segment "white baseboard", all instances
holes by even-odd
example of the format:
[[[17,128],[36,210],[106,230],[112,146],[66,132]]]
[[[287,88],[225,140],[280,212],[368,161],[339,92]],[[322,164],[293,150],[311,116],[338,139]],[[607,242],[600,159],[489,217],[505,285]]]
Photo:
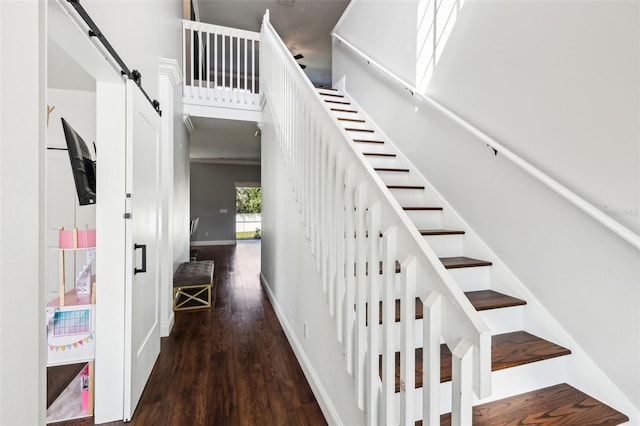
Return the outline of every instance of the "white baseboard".
[[[342,423],[318,376],[306,355],[290,324],[286,318],[280,306],[275,298],[267,281],[261,272],[260,277],[261,283],[270,301],[296,356],[302,368],[304,374],[318,402],[322,412],[329,425],[342,425]]]
[[[172,310],[167,324],[161,324],[160,333],[161,331],[161,337],[168,337],[170,334],[175,322],[175,315],[173,311],[174,310]]]
[[[201,246],[222,245],[236,245],[236,240],[215,240],[211,241],[191,241],[190,244],[193,247]]]

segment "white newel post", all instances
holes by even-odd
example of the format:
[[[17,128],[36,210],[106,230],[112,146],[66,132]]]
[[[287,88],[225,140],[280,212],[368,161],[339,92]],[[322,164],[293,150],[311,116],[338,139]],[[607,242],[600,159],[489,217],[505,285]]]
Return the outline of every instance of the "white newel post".
[[[174,313],[172,307],[173,287],[172,283],[173,273],[173,239],[171,228],[173,214],[174,162],[174,96],[175,88],[180,85],[182,74],[177,60],[171,59],[159,58],[159,101],[162,112],[161,121],[160,148],[160,174],[161,196],[160,222],[161,228],[159,237],[160,263],[159,271],[160,289],[160,312],[161,336],[165,337],[169,335],[174,323]]]

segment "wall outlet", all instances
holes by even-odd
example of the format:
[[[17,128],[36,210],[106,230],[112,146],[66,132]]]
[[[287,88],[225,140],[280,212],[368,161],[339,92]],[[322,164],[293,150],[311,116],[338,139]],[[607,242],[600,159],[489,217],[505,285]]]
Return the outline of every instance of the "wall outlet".
[[[308,326],[306,322],[303,322],[303,331],[305,339],[308,339]]]
[[[221,209],[218,211],[222,214],[226,214],[228,213],[228,209]]]
[[[209,232],[205,232],[205,237],[208,237],[209,236]]]

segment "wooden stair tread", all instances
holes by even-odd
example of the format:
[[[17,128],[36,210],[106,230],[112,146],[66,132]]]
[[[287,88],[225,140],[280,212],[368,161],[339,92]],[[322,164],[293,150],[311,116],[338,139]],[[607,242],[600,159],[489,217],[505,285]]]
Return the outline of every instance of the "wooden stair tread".
[[[323,100],[327,103],[330,103],[344,105],[351,105],[351,103],[346,101],[339,101],[327,99]]]
[[[365,143],[380,144],[384,144],[384,141],[378,140],[359,139],[353,139],[354,142],[359,143]]]
[[[571,354],[570,350],[524,331],[516,331],[492,336],[491,352],[492,356],[492,371],[496,371]],[[442,344],[440,348],[440,383],[451,381],[452,367],[452,355],[446,344]],[[423,362],[423,349],[418,347],[415,351],[415,388],[422,388]],[[396,352],[395,357],[396,371],[395,386],[396,392],[400,392],[400,352]]]
[[[387,185],[387,188],[390,189],[417,189],[424,190],[425,188],[425,186],[421,185]]]
[[[492,371],[496,371],[504,369],[571,354],[570,350],[551,342],[533,335],[525,331],[516,331],[492,336],[492,343],[491,347],[492,359]],[[452,360],[451,353],[447,346],[443,344],[441,347],[441,382],[446,382],[451,380],[451,364]],[[420,349],[420,370],[422,370],[422,352]],[[420,386],[422,383],[422,379],[420,379]]]
[[[480,405],[473,407],[473,426],[518,425],[588,425],[611,426],[617,425],[630,421],[627,416],[590,396],[567,384],[563,383]],[[448,413],[441,416],[441,426],[447,426],[451,424],[451,415]]]
[[[338,112],[352,113],[356,113],[359,111],[354,110],[350,110],[339,108],[330,108],[331,111]]]
[[[406,207],[401,207],[406,211],[441,211],[444,209],[441,207],[414,207],[408,206]]]
[[[410,169],[406,168],[395,168],[379,167],[375,167],[374,170],[378,172],[410,172]]]
[[[356,119],[352,118],[338,117],[339,122],[340,121],[344,121],[360,123],[364,123],[367,122],[363,119]]]
[[[465,292],[466,297],[470,300],[475,309],[479,311],[503,308],[517,306],[525,305],[527,301],[510,296],[491,290],[481,290],[477,291]]]
[[[460,235],[465,234],[465,231],[461,230],[456,230],[436,229],[426,229],[422,230],[419,230],[420,234],[424,236],[431,236],[452,235]]]
[[[319,92],[320,95],[325,96],[336,97],[340,98],[344,98],[344,95],[340,94],[327,93]]]
[[[480,291],[473,291],[464,293],[477,311],[497,309],[516,306],[525,305],[527,301],[490,290],[482,290]],[[415,319],[423,319],[423,304],[417,296],[415,302]],[[401,300],[395,300],[395,322],[399,322],[401,313]],[[383,302],[379,301],[379,323],[383,324]],[[368,317],[368,304],[367,306],[367,319]]]
[[[395,158],[397,154],[383,153],[364,152],[362,154],[365,156],[371,156],[384,157]]]
[[[469,267],[491,266],[493,264],[491,262],[487,261],[460,256],[461,257],[450,257],[440,258],[441,263],[442,262],[446,269],[464,268]]]
[[[374,131],[373,129],[369,129],[351,128],[345,128],[346,131],[361,132],[370,133],[374,133]]]

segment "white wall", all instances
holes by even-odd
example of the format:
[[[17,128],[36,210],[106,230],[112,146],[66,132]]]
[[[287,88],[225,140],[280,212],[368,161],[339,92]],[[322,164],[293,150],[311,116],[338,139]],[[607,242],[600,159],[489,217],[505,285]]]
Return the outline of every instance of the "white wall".
[[[46,13],[44,2],[2,1],[0,5],[0,127],[0,370],[0,425],[31,425],[44,423],[45,404],[45,367],[46,363],[44,322],[44,164],[46,73],[45,75]],[[16,44],[16,34],[20,34],[20,42]]]
[[[75,227],[82,229],[96,229],[96,205],[79,206],[75,186],[67,152],[53,149],[48,149],[46,154],[47,158],[47,176],[46,183],[47,209],[46,224],[47,256],[46,267],[47,301],[58,296],[59,267],[58,232],[59,227],[64,226],[67,230]],[[54,108],[49,115],[49,123],[46,128],[47,136],[47,148],[66,148],[66,144],[60,118],[63,117],[85,141],[94,156],[93,144],[95,140],[96,108],[96,97],[94,91],[67,90],[56,89],[49,87],[47,91],[47,105]],[[74,254],[67,253],[65,258],[66,274],[66,288],[70,291],[74,286],[76,277],[86,263],[86,252],[82,251]],[[71,64],[67,64],[67,69],[72,69]]]
[[[605,207],[622,222],[638,231],[638,203],[640,196],[639,98],[638,47],[637,29],[640,22],[637,2],[493,2],[466,2],[429,89],[432,95],[587,199],[606,212]],[[486,242],[635,405],[640,408],[640,337],[638,333],[640,294],[640,255],[636,250],[541,185],[424,104],[419,104],[399,87],[391,86],[339,46],[334,47],[334,81],[346,74],[347,90]],[[582,372],[568,371],[568,381],[579,381]],[[362,40],[354,39],[353,43],[360,46]]]
[[[638,59],[640,14],[640,3],[624,1],[564,2],[520,2],[496,1],[492,2],[470,2],[466,4],[429,88],[430,94],[470,121],[491,132],[493,136],[508,143],[511,148],[586,199],[624,224],[640,232],[640,106],[640,63]]]
[[[192,238],[194,244],[211,244],[235,242],[236,234],[236,182],[260,182],[260,166],[253,165],[218,164],[193,162],[191,166],[191,190],[190,197],[192,218],[199,217],[198,229]],[[226,210],[225,214],[220,210]]]
[[[405,0],[399,1],[379,0],[357,1],[353,0],[337,30],[338,34],[348,40],[358,40],[358,47],[376,61],[384,61],[389,70],[395,73],[411,84],[415,84],[416,76],[415,60],[416,56],[417,8],[418,4],[417,0]]]
[[[189,234],[190,216],[190,187],[189,136],[183,121],[182,106],[182,86],[175,87],[174,98],[177,102],[174,108],[174,152],[173,201],[172,224],[171,228],[173,243],[173,268],[174,272],[181,263],[189,260],[190,239]]]
[[[309,242],[305,236],[297,206],[275,136],[273,126],[266,122],[262,130],[262,257],[261,264],[263,283],[266,287],[291,344],[329,424],[357,425],[366,423],[364,413],[357,408],[353,378],[346,373],[345,359],[335,333],[335,321],[329,314],[329,307],[322,289],[321,277],[316,269]],[[303,325],[306,321],[308,328],[308,338],[304,337]]]

